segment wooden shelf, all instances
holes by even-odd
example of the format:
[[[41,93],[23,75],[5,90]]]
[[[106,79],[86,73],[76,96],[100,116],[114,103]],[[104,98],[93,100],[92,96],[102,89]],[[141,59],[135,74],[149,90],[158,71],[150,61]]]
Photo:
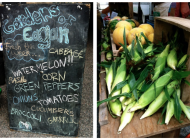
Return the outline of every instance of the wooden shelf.
[[[170,121],[169,125],[164,125],[166,124],[161,125],[157,123],[161,114],[161,112],[159,111],[150,117],[140,120],[140,118],[144,112],[144,111],[136,111],[132,120],[123,130],[121,134],[117,134],[120,122],[120,116],[116,119],[112,118],[110,114],[109,114],[107,109],[105,113],[100,109],[101,115],[103,115],[105,119],[106,117],[107,125],[105,122],[105,125],[101,125],[100,132],[100,137],[103,138],[124,138],[145,137],[176,137],[175,133],[179,133],[179,129],[186,126],[190,125],[190,121],[182,115],[180,119],[184,122],[183,123],[179,123],[173,116]],[[173,30],[173,28],[178,27],[184,30],[185,41],[186,40],[188,44],[187,49],[187,54],[190,55],[190,23],[188,19],[185,19],[173,17],[158,17],[160,18],[155,18],[155,27],[154,32],[155,30],[154,39],[155,43],[157,43],[161,40],[162,36],[162,32],[165,38],[165,41],[167,41],[167,33],[171,33]],[[182,100],[186,103],[184,104],[190,105],[190,86],[189,86],[185,84],[183,85],[182,86]],[[100,88],[101,96],[106,96],[107,94],[105,79],[105,75],[104,75],[100,78],[101,82],[99,86]],[[112,48],[114,56],[118,56],[118,50],[116,50],[116,45],[114,48],[113,40],[111,36],[112,46]],[[187,70],[190,71],[190,58],[187,63]],[[190,77],[189,75],[186,79],[190,82]],[[104,105],[104,110],[105,108],[105,103]],[[164,133],[166,135],[161,135]],[[101,89],[104,89],[104,91],[102,90]],[[103,62],[103,57],[102,60]],[[107,114],[108,116],[105,115]]]

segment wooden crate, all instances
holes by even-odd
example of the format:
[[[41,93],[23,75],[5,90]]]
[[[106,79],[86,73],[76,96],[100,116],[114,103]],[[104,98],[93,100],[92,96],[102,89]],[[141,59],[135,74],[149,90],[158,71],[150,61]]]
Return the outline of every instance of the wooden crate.
[[[123,130],[121,134],[117,134],[117,131],[119,127],[120,122],[120,118],[114,119],[112,118],[110,114],[106,112],[108,116],[104,118],[108,118],[108,124],[104,125],[101,126],[100,131],[100,137],[103,138],[120,138],[139,137],[153,137],[151,138],[160,137],[178,137],[180,128],[190,125],[190,121],[182,115],[180,119],[184,122],[183,123],[179,123],[173,116],[170,121],[169,125],[161,125],[157,124],[157,122],[162,112],[158,112],[153,115],[142,120],[140,120],[140,118],[144,112],[142,111],[136,111],[132,120]],[[179,27],[183,29],[184,31],[185,38],[188,43],[187,50],[187,52],[190,56],[190,20],[186,19],[179,18],[173,17],[158,17],[160,18],[155,18],[155,26],[154,33],[155,31],[154,40],[157,44],[160,40],[161,42],[162,35],[162,31],[166,42],[167,40],[166,34],[172,31],[173,27]],[[182,100],[188,105],[190,105],[190,87],[186,85],[182,85]],[[100,85],[100,89],[104,89],[107,88],[102,86],[106,86],[106,84],[104,78],[106,78],[102,76],[100,80],[101,80],[101,83],[104,82],[104,84]],[[107,95],[107,90],[103,90],[105,91],[101,91],[101,95],[99,96],[103,96]],[[190,68],[190,60],[188,60],[187,65],[188,65],[187,69],[189,72]],[[189,81],[190,77],[187,77],[188,82]],[[114,49],[113,52],[118,50]],[[112,48],[113,50],[113,45]]]

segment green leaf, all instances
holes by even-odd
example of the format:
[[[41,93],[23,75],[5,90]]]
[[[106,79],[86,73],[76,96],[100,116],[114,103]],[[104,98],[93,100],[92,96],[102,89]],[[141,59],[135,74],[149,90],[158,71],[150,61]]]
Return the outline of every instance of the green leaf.
[[[184,78],[185,83],[189,85],[190,87],[190,82],[185,79]]]
[[[130,88],[134,87],[134,86],[136,82],[136,80],[134,75],[131,71],[129,79],[128,80],[128,81]],[[138,101],[137,89],[135,88],[131,90],[136,100]]]
[[[97,107],[101,105],[102,103],[111,101],[112,100],[113,100],[122,96],[127,96],[125,97],[131,98],[132,96],[132,94],[130,93],[125,93],[127,92],[120,94],[112,97],[108,97],[108,98],[101,101],[98,101],[97,103]]]
[[[112,90],[110,94],[111,94],[117,90],[118,90],[125,86],[128,82],[128,80],[127,80],[120,82],[117,84],[115,86]]]
[[[155,97],[156,99],[156,87],[155,82],[153,83],[154,85]]]
[[[136,37],[137,46],[137,50],[141,55],[142,59],[146,58],[145,57],[144,51],[140,44],[137,36]]]
[[[160,121],[160,120],[162,117],[163,116],[162,122],[160,123],[161,125],[165,123],[165,116],[162,115],[166,112],[167,103],[169,102],[167,102],[164,107],[162,111],[161,115],[158,121],[158,125]]]
[[[180,121],[180,118],[182,111],[179,101],[179,99],[177,95],[177,91],[175,89],[174,95],[175,93],[174,102],[174,115],[177,120],[181,123],[183,121]]]
[[[184,78],[185,78],[190,75],[190,71],[174,71],[172,79],[176,80],[174,79],[179,80],[180,80]]]
[[[170,101],[170,96],[167,89],[167,86],[165,86],[164,91],[166,96],[169,101]]]
[[[134,39],[132,42],[131,49],[129,53],[130,57],[133,58],[134,58],[135,53],[134,44]]]
[[[145,36],[143,32],[141,32],[141,34],[144,38],[146,42],[148,45],[152,44],[152,42],[150,42],[146,36]]]
[[[153,68],[151,65],[147,65],[141,73],[138,79],[135,83],[133,87],[132,86],[131,90],[134,90],[141,82],[145,80],[149,73]],[[142,88],[141,89],[142,91]]]

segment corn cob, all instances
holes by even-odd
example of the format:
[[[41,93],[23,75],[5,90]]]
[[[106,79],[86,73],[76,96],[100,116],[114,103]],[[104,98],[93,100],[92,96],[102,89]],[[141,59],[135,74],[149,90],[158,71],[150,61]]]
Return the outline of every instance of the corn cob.
[[[165,49],[164,49],[162,53],[161,52],[157,59],[155,66],[155,68],[154,75],[152,79],[153,81],[157,79],[158,78],[160,74],[163,70],[165,67],[166,62],[167,58],[170,45],[168,44]]]
[[[177,67],[181,66],[182,63],[183,65],[183,63],[186,59],[187,58],[187,54],[185,54],[179,61],[177,65]]]
[[[168,125],[171,118],[174,114],[174,100],[172,97],[170,101],[169,100],[167,106],[166,111],[165,124]]]
[[[176,48],[175,48],[171,50],[167,58],[167,65],[174,70],[176,70],[177,62],[177,55]]]
[[[113,114],[115,114],[117,116],[121,116],[121,107],[122,109],[121,102],[120,103],[119,99],[116,99],[114,102],[110,101],[109,102],[110,108]]]
[[[165,91],[162,91],[156,99],[151,103],[146,111],[142,116],[140,119],[142,119],[146,117],[150,116],[160,109],[165,102],[167,101],[167,97]],[[167,85],[167,90],[170,97],[174,91],[175,87],[179,84],[179,82],[175,80],[176,81],[173,81]]]
[[[125,110],[122,115],[120,121],[120,125],[118,130],[118,134],[120,134],[124,127],[128,124],[129,124],[132,119],[134,115],[134,112],[129,113],[128,110],[135,104],[135,100],[134,102],[130,103]]]
[[[126,106],[124,103],[127,98],[126,96],[121,96],[119,99],[122,105],[123,112],[125,110]],[[124,92],[129,93],[130,91],[130,89],[129,84],[127,84],[122,88],[121,93],[126,93]]]
[[[116,85],[121,82],[125,80],[126,78],[126,58],[123,58],[121,61],[121,63],[118,69],[117,68],[117,72],[112,86],[112,91],[115,86]],[[121,93],[121,89],[119,89],[117,90],[111,94],[111,97],[118,95]]]
[[[107,72],[106,73],[106,85],[107,83],[108,94],[112,93],[111,92],[111,88],[113,81],[113,66],[111,65],[109,69],[107,68],[106,67],[106,71],[109,71]],[[108,69],[109,70],[107,70],[107,69]]]
[[[155,83],[151,85],[149,89],[145,91],[145,92],[140,98],[136,104],[128,111],[132,112],[135,111],[139,109],[141,109],[148,105],[149,104],[160,94],[163,89],[165,85],[167,85],[171,78],[173,74],[173,71],[172,70],[170,71],[164,75],[160,77],[160,78],[155,81]],[[156,89],[156,93],[155,94],[154,85],[155,84]]]
[[[182,109],[185,114],[190,121],[190,113],[188,109],[180,99],[179,98],[179,102]]]

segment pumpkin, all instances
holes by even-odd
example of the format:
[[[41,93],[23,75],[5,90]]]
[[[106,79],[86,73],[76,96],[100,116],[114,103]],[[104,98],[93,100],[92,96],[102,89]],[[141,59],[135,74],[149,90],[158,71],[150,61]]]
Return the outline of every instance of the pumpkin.
[[[135,44],[136,42],[136,36],[139,36],[141,33],[142,31],[146,37],[147,37],[144,29],[136,27],[136,28],[131,29],[129,33],[127,38],[128,44],[131,44],[134,39],[135,39]],[[144,45],[146,43],[144,37],[141,37],[141,44]]]
[[[148,35],[148,40],[152,42],[153,44],[154,40],[154,33],[152,33]]]
[[[116,45],[121,46],[119,43],[125,44],[124,43],[123,37],[124,27],[120,27],[116,28],[113,32],[113,40]],[[126,28],[125,30],[126,38],[127,41],[127,37],[129,32]]]
[[[154,31],[153,27],[149,24],[142,24],[138,27],[144,29],[146,33],[147,36],[152,33],[154,33]]]
[[[126,21],[120,21],[116,24],[115,28],[120,27],[124,27],[128,30],[130,31],[132,29],[132,25],[128,22]]]

